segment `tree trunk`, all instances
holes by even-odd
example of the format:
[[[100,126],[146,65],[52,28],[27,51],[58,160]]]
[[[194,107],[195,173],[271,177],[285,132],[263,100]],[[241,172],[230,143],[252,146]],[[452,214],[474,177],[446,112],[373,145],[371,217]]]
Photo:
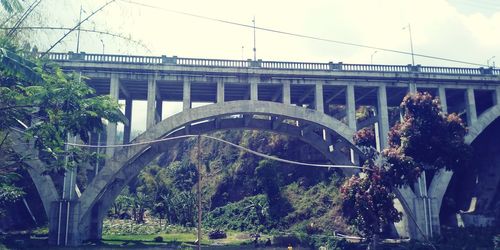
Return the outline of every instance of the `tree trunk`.
[[[370,250],[375,250],[377,249],[378,239],[379,241],[379,236],[378,234],[374,234],[371,239],[371,240],[368,245],[367,249]]]

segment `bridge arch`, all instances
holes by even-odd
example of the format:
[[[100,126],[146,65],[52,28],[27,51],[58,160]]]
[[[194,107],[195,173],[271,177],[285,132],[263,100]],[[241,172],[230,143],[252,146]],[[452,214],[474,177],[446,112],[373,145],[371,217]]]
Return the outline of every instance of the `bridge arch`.
[[[168,118],[157,124],[136,138],[132,143],[142,142],[189,133],[197,134],[220,130],[239,128],[265,130],[296,137],[315,148],[329,160],[338,164],[348,164],[351,159],[336,150],[331,152],[330,145],[337,144],[356,149],[353,145],[352,136],[354,132],[348,126],[336,119],[321,112],[301,107],[272,102],[260,101],[232,101],[219,104],[215,104],[187,110]],[[106,211],[127,183],[135,176],[156,156],[165,151],[171,143],[167,142],[154,145],[143,145],[123,148],[115,152],[114,156],[109,160],[106,167],[101,170],[80,197],[79,231],[83,239],[99,237],[101,224],[93,225],[98,227],[97,232],[90,232],[91,220],[101,221]],[[313,132],[314,127],[324,129],[334,136],[334,141],[330,142],[323,141],[323,136]],[[302,124],[302,128],[282,121],[286,119],[290,119]],[[271,119],[253,119],[252,115],[268,115]],[[230,119],[223,119],[232,116]]]
[[[465,143],[472,146],[475,141],[483,132],[487,130],[490,125],[500,118],[500,105],[497,104],[484,112],[477,120],[474,124],[468,128],[468,132],[464,139]],[[442,203],[454,175],[455,174],[451,171],[440,170],[440,171],[436,173],[434,178],[429,189],[430,196],[436,200],[433,209],[439,213],[440,213],[443,208],[443,204]]]
[[[472,144],[477,137],[492,123],[499,117],[500,117],[500,104],[498,104],[485,111],[478,119],[469,129],[468,133],[465,138],[465,142],[470,145],[471,144]]]

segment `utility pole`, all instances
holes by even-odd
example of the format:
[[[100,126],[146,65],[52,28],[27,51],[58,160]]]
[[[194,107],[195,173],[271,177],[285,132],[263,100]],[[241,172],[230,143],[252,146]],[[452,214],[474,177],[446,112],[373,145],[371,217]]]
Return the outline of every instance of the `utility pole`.
[[[414,57],[414,52],[412,38],[411,26],[409,22],[407,28],[408,26],[409,35],[411,50],[412,62],[412,66],[416,65],[415,64]],[[407,27],[402,28],[404,29]]]
[[[198,215],[197,236],[198,240],[197,245],[197,249],[200,250],[201,248],[201,225],[202,213],[202,209],[201,204],[202,206],[201,197],[201,165],[202,161],[201,148],[201,136],[197,136],[197,170],[198,174],[197,189],[198,210]]]
[[[254,40],[254,45],[253,49],[254,55],[254,61],[258,60],[256,58],[256,28],[255,17],[254,15],[252,22],[253,22]]]
[[[82,4],[80,7],[79,22],[77,36],[77,42],[76,53],[79,53],[80,37],[80,32],[82,12],[83,11]]]

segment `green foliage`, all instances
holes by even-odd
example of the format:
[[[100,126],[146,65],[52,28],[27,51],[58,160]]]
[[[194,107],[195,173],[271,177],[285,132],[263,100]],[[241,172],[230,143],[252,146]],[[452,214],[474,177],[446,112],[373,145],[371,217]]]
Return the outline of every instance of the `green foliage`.
[[[0,0],[0,5],[7,13],[11,13],[22,10],[22,7],[18,0]]]
[[[211,228],[215,228],[229,230],[252,231],[257,232],[265,232],[269,229],[275,227],[278,222],[275,218],[270,215],[269,210],[270,210],[268,198],[264,195],[256,195],[258,196],[247,197],[240,201],[234,203],[230,203],[225,206],[217,208],[205,215],[203,223]]]

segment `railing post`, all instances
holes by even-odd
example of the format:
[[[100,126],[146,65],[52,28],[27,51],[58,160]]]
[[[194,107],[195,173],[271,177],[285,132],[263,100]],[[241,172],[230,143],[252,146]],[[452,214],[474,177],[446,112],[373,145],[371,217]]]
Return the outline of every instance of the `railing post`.
[[[69,60],[84,60],[85,58],[85,54],[86,54],[85,52],[75,53],[71,51],[67,53],[69,54]]]
[[[493,67],[486,68],[480,67],[479,70],[481,74],[486,75],[492,75],[493,73]]]

